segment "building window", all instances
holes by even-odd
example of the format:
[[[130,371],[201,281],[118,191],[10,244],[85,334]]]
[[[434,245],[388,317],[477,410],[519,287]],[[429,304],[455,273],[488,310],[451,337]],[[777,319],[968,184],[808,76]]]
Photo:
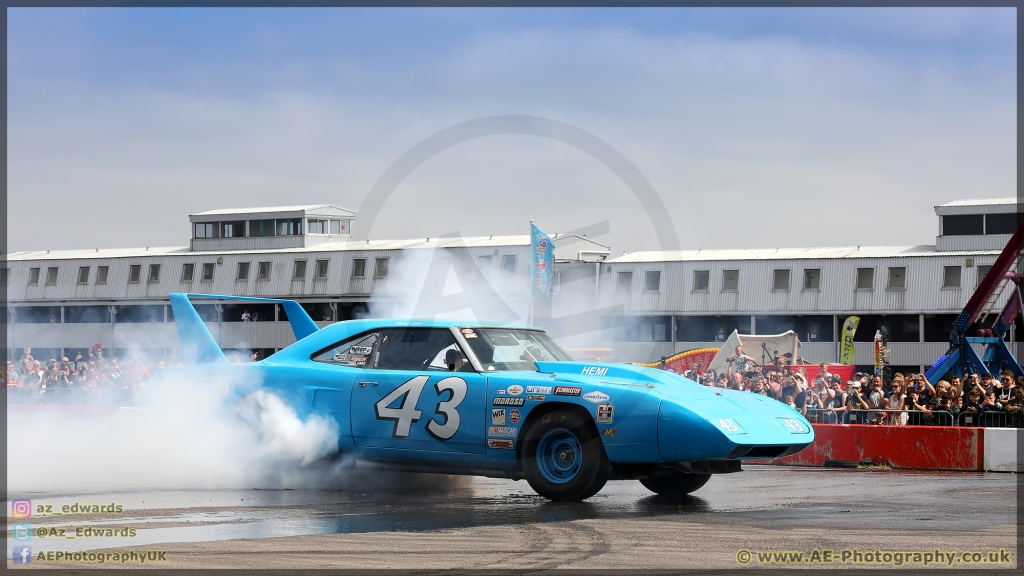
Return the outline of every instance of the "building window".
[[[31,268],[30,271],[28,283],[30,285],[38,285],[39,281],[40,272],[40,268]]]
[[[293,280],[304,280],[306,273],[306,268],[307,260],[294,260],[293,276]]]
[[[216,238],[218,229],[219,228],[218,223],[196,223],[194,226],[195,238]]]
[[[107,283],[107,280],[109,268],[108,266],[98,266],[95,284],[99,285],[103,285]]]
[[[985,215],[985,235],[1000,234],[1013,234],[1016,230],[1021,220],[1021,216],[1016,213],[1006,213],[1002,214],[989,214]]]
[[[158,283],[159,281],[161,264],[151,264],[149,267],[148,283]]]
[[[341,220],[330,220],[330,234],[337,235],[341,233]]]
[[[202,272],[201,281],[213,281],[214,275],[215,263],[204,263],[203,265]]]
[[[890,267],[888,270],[888,289],[906,289],[906,267]]]
[[[249,220],[249,237],[267,237],[275,235],[275,222],[272,218],[267,220]]]
[[[315,278],[322,279],[327,278],[329,260],[317,260],[315,270]]]
[[[271,262],[258,262],[258,269],[257,280],[269,280],[271,273]]]
[[[56,285],[57,281],[58,271],[58,267],[49,267],[47,270],[46,285]]]
[[[357,258],[353,260],[352,278],[362,278],[365,276],[366,260],[365,258]]]
[[[389,258],[377,258],[375,261],[375,278],[382,278],[387,277],[388,274]]]
[[[136,283],[140,282],[141,272],[141,265],[130,265],[128,283]]]
[[[327,220],[313,219],[307,219],[307,234],[327,234],[329,224]]]
[[[858,268],[857,273],[856,290],[873,290],[873,278],[874,268]]]
[[[804,273],[803,290],[820,290],[820,269],[805,269]]]
[[[650,292],[658,292],[660,289],[660,271],[647,271],[645,274],[645,291]]]
[[[976,288],[991,269],[993,265],[979,265],[977,268],[977,273]]]
[[[90,275],[91,267],[79,267],[78,282],[80,284],[88,284]]]
[[[984,232],[984,215],[948,215],[942,217],[942,228],[943,236],[976,235],[982,235]]]
[[[302,233],[302,219],[280,219],[276,221],[276,236],[301,235]]]
[[[943,288],[961,288],[961,266],[945,266],[943,276]]]
[[[249,277],[250,266],[251,262],[239,262],[237,268],[236,281],[248,281]]]
[[[245,229],[246,225],[245,221],[236,221],[232,222],[225,222],[221,223],[222,237],[224,238],[241,237],[245,237]]]
[[[777,291],[789,291],[790,287],[790,269],[775,269],[773,276],[773,285],[772,290]]]
[[[181,282],[192,282],[194,277],[194,263],[185,263],[182,268]]]
[[[502,258],[502,271],[506,273],[512,274],[516,274],[517,264],[517,255],[504,255]]]
[[[492,264],[492,256],[489,255],[485,256],[478,256],[478,264],[481,271],[486,273],[486,272],[490,271]]]
[[[723,280],[722,291],[738,291],[738,284],[739,270],[723,270]]]
[[[695,271],[694,276],[693,291],[709,291],[709,271]]]
[[[617,276],[616,293],[630,293],[632,284],[632,272],[618,272]]]

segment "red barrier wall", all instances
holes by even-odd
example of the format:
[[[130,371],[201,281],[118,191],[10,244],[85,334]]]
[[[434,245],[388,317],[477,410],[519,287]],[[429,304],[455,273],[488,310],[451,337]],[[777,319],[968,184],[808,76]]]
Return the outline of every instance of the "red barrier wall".
[[[906,426],[820,424],[814,424],[815,439],[811,446],[794,455],[762,462],[777,464],[820,466],[827,460],[834,460],[885,464],[894,468],[932,470],[977,471],[984,469],[983,428],[956,427]]]

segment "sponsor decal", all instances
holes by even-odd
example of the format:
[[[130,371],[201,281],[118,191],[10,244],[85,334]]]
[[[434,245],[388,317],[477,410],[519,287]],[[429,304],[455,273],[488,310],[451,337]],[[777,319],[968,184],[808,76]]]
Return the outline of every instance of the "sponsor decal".
[[[488,439],[487,442],[488,448],[497,449],[514,449],[514,440],[494,439]]]
[[[525,391],[529,394],[551,394],[553,388],[546,386],[527,386]]]
[[[582,387],[562,386],[556,386],[554,389],[554,395],[573,396],[580,396],[582,392]]]
[[[606,367],[586,366],[581,369],[581,374],[585,375],[602,376],[606,375],[608,370]]]
[[[464,334],[470,334],[474,332],[473,329],[465,328],[460,331]]]
[[[372,347],[364,346],[352,346],[348,349],[350,354],[361,355],[369,355],[372,351]]]
[[[506,394],[506,391],[503,389],[499,389],[501,390],[497,390],[496,393],[498,395],[502,395]]]
[[[504,426],[506,423],[506,408],[492,408],[492,426]]]
[[[523,386],[517,385],[512,385],[507,388],[508,394],[512,396],[518,396],[522,394],[524,390]]]
[[[334,355],[333,359],[336,361],[343,361],[341,362],[347,361],[348,357],[348,355],[344,353],[338,353]]]
[[[601,432],[602,436],[606,438],[615,438],[617,435],[617,429],[613,428],[604,428]]]
[[[597,423],[608,424],[613,423],[614,413],[614,406],[608,403],[597,406]]]
[[[525,399],[521,397],[497,397],[493,399],[492,406],[506,406],[521,407],[525,404]]]
[[[356,365],[365,365],[367,362],[367,356],[349,356],[349,363]]]
[[[493,426],[488,428],[488,436],[497,437],[510,437],[515,438],[518,434],[518,427],[509,427]]]
[[[545,396],[543,395],[529,395],[526,400],[535,401],[543,401],[545,400]]]
[[[475,333],[472,333],[468,334],[464,334],[464,337],[468,339],[469,338],[477,338],[477,336]],[[493,369],[493,367],[490,368]]]
[[[516,424],[520,422],[521,416],[520,411],[516,409],[512,409],[508,415],[508,421],[512,424]]]
[[[582,398],[590,402],[597,404],[605,403],[611,398],[606,394],[599,391],[594,391],[583,395]]]

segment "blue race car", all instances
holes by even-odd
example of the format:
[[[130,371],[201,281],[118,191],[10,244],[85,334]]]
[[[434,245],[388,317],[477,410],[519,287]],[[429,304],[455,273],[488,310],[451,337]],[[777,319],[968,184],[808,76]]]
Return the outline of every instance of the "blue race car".
[[[653,492],[669,495],[687,494],[703,486],[712,474],[739,472],[741,460],[771,458],[796,453],[812,442],[814,433],[806,419],[790,407],[761,395],[702,386],[672,373],[630,365],[575,361],[541,330],[528,326],[442,320],[356,320],[340,322],[319,329],[296,301],[193,294],[171,294],[171,301],[185,361],[208,377],[233,381],[230,402],[256,391],[278,395],[304,418],[312,414],[330,415],[338,423],[340,452],[377,465],[409,471],[526,479],[538,494],[555,501],[583,500],[599,492],[608,480],[636,479]],[[282,303],[298,342],[257,363],[229,364],[188,297]]]

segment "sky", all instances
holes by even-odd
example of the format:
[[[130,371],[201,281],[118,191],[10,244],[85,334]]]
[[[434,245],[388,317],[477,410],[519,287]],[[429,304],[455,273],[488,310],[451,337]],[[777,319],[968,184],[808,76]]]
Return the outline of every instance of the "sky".
[[[670,216],[682,249],[930,244],[938,231],[933,206],[956,199],[1016,196],[1016,11],[1009,9],[90,9],[8,9],[8,251],[184,245],[189,241],[188,214],[219,208],[327,203],[357,211],[378,178],[405,152],[433,134],[459,123],[499,115],[529,115],[562,122],[592,134],[628,158],[650,182]],[[453,145],[426,161],[398,185],[373,223],[356,218],[352,228],[376,238],[527,234],[531,218],[549,234],[609,221],[610,233],[593,239],[611,246],[612,254],[662,248],[648,213],[619,176],[587,151],[537,135],[496,134]]]

